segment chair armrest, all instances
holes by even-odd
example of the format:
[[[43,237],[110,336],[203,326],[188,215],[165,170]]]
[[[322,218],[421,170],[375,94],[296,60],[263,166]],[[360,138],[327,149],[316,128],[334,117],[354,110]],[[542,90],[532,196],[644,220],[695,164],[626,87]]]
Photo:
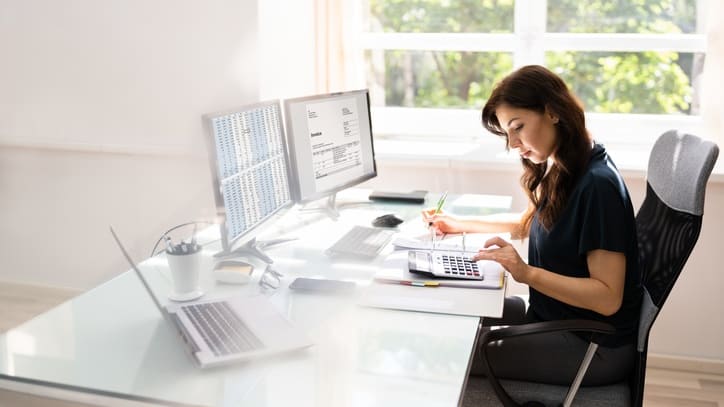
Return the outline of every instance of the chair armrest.
[[[566,331],[575,332],[588,332],[594,334],[602,334],[607,335],[615,332],[615,328],[610,324],[598,321],[588,320],[577,319],[573,320],[562,320],[539,322],[518,325],[514,325],[485,332],[480,339],[481,355],[488,379],[496,394],[505,407],[516,407],[521,406],[513,400],[502,387],[498,378],[494,376],[492,367],[487,356],[488,344],[500,340],[516,337]],[[525,405],[537,405],[529,402]]]
[[[596,334],[603,334],[607,335],[615,332],[615,328],[611,325],[607,323],[593,320],[573,319],[569,320],[560,320],[530,323],[518,325],[513,325],[485,332],[481,338],[484,344],[507,338],[539,334],[565,331],[588,332]]]

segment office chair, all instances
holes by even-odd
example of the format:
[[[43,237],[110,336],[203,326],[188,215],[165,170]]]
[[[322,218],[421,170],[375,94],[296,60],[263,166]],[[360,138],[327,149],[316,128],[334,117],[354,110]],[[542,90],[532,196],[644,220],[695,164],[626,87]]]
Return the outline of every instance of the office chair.
[[[463,402],[463,406],[569,406],[575,398],[575,406],[642,406],[643,399],[649,334],[653,324],[684,266],[698,238],[701,229],[706,185],[718,155],[718,145],[695,136],[668,130],[654,143],[648,163],[646,196],[636,215],[639,256],[644,293],[638,330],[637,356],[629,380],[611,385],[579,387],[597,347],[595,336],[614,332],[613,326],[595,321],[579,320],[551,321],[513,326],[484,332],[479,342],[483,347],[482,357],[488,377],[470,377]],[[558,331],[590,332],[592,339],[575,378],[570,387],[497,379],[494,374],[494,367],[490,365],[485,351],[490,343],[518,336],[544,334]]]

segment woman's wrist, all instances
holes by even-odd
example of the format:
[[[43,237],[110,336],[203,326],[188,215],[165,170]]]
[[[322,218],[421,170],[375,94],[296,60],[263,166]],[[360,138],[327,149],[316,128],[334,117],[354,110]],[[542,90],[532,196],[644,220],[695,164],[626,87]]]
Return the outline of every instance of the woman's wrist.
[[[535,285],[540,269],[537,268],[526,263],[524,266],[524,271],[521,276],[524,281],[519,281],[522,283],[535,288]]]

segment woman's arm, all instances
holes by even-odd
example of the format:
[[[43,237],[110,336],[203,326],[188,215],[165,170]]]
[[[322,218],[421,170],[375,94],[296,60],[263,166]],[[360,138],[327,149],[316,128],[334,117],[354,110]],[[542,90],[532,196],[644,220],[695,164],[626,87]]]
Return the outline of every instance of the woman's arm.
[[[588,253],[587,260],[590,276],[589,278],[579,278],[563,276],[540,268],[531,267],[529,285],[545,295],[574,306],[591,310],[606,316],[613,315],[622,305],[625,276],[626,260],[623,253],[600,250],[594,250]]]
[[[513,233],[518,230],[521,219],[521,213],[505,213],[473,217],[462,217],[443,214],[445,213],[433,215],[434,209],[423,211],[423,222],[428,224],[432,223],[432,227],[436,228],[441,233]]]
[[[543,294],[567,304],[581,308],[588,309],[603,315],[609,316],[617,312],[622,303],[626,266],[625,255],[622,253],[603,250],[594,250],[588,253],[587,260],[590,277],[582,278],[563,276],[541,268],[530,266],[523,261],[513,247],[503,239],[495,237],[487,242],[485,247],[499,246],[496,248],[481,250],[473,260],[483,259],[496,261],[509,271],[516,281],[527,284]]]

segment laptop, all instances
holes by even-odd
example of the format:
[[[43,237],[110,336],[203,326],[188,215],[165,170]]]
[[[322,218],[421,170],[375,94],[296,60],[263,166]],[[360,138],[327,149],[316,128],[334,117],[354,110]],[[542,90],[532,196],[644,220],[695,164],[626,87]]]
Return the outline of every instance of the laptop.
[[[162,306],[153,293],[149,285],[111,226],[110,231],[123,254],[166,321],[172,323],[182,338],[187,349],[198,366],[204,368],[287,352],[308,347],[312,344],[303,331],[293,325],[279,313],[270,301],[262,295],[233,297],[222,299],[192,301]]]

